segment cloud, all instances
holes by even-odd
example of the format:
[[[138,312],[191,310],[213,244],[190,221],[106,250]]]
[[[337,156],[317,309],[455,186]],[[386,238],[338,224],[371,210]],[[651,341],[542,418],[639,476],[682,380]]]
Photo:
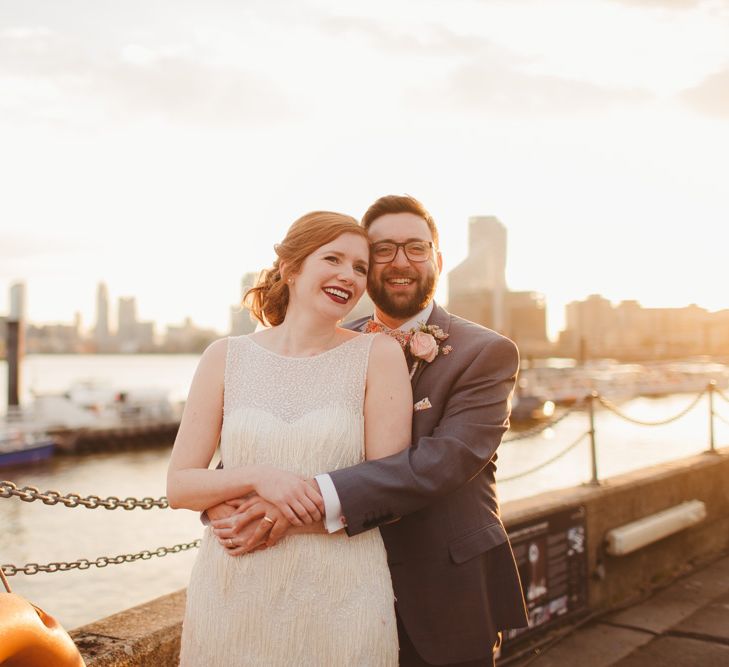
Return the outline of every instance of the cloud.
[[[431,72],[427,86],[410,85],[410,97],[418,109],[426,102],[428,108],[439,108],[454,111],[515,115],[582,113],[586,111],[592,112],[621,104],[634,104],[650,99],[650,94],[643,90],[608,87],[551,74],[533,73],[528,70],[539,63],[537,57],[519,54],[483,37],[459,34],[441,26],[428,25],[406,32],[399,32],[375,19],[359,17],[327,17],[318,23],[324,31],[338,35],[358,35],[370,41],[375,48],[401,55],[409,55],[418,58],[417,68],[423,69],[423,60],[430,56],[438,58],[440,66]]]
[[[421,56],[448,56],[471,59],[478,57],[487,57],[493,62],[512,64],[529,62],[530,59],[503,48],[484,38],[474,35],[464,35],[456,33],[440,25],[419,26],[416,32],[398,32],[378,20],[362,17],[330,17],[319,20],[319,27],[328,34],[338,37],[344,35],[358,35],[368,39],[376,48],[391,52]]]
[[[611,0],[622,5],[638,8],[646,8],[682,10],[691,9],[700,6],[703,0]]]
[[[53,254],[60,254],[79,251],[85,246],[81,243],[65,238],[36,237],[30,234],[10,233],[0,233],[0,259],[4,261],[33,259]]]
[[[722,118],[729,118],[729,65],[704,79],[701,83],[694,87],[683,91],[680,97],[683,101],[696,110],[707,115]]]
[[[283,93],[268,81],[247,69],[208,61],[201,54],[178,48],[151,49],[138,44],[129,44],[117,51],[94,52],[69,39],[42,27],[15,27],[0,32],[0,86],[4,91],[5,101],[0,109],[17,117],[25,109],[35,117],[66,115],[70,121],[79,114],[86,116],[96,108],[100,117],[107,119],[110,114],[118,116],[160,116],[169,121],[234,124],[252,123],[260,124],[278,120],[290,114],[290,107]]]
[[[84,251],[84,243],[65,238],[38,237],[20,233],[4,233],[0,230],[0,279],[7,280],[15,280],[21,277],[40,272],[56,272],[61,268],[65,270],[71,265],[77,265]]]
[[[641,103],[651,98],[646,91],[636,89],[609,88],[582,81],[544,74],[532,74],[515,68],[505,69],[493,66],[487,63],[476,63],[457,68],[446,80],[439,95],[433,96],[451,107],[494,114],[525,115],[577,114],[600,111],[617,105]]]

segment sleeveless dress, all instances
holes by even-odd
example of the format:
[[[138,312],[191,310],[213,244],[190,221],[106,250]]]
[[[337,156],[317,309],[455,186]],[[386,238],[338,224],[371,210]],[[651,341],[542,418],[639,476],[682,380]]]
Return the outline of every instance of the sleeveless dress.
[[[379,531],[374,529],[349,538],[344,531],[328,535],[310,534],[286,536],[275,547],[231,558],[207,527],[187,591],[187,604],[183,626],[180,664],[186,667],[229,667],[243,665],[397,666],[398,647],[393,590],[384,547]],[[374,334],[358,336],[314,357],[286,357],[267,350],[247,336],[229,337],[225,375],[221,454],[225,468],[254,464],[268,464],[306,476],[350,466],[364,460],[364,393],[368,357]]]

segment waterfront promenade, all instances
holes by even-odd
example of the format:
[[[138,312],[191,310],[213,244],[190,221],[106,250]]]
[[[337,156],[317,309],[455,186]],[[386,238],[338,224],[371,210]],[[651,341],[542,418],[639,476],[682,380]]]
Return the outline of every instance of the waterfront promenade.
[[[729,484],[729,450],[725,448],[606,479],[598,485],[586,484],[504,503],[502,515],[514,547],[530,609],[531,629],[505,638],[503,667],[535,665],[539,667],[671,665],[688,666],[729,664]],[[71,633],[90,667],[161,665],[176,664],[185,594],[183,590],[76,629]],[[612,532],[686,505],[702,505],[701,517],[685,526],[626,549],[608,547]]]
[[[496,663],[505,667],[674,667],[720,666],[729,664],[729,553],[719,559],[700,564],[692,571],[640,598],[624,604],[622,608],[597,617],[589,616],[546,637],[537,648]],[[151,655],[159,667],[176,665],[180,622],[185,600],[184,590],[135,609],[112,616],[72,633],[91,667],[109,667],[113,665],[142,665]],[[123,655],[129,656],[129,662],[119,662]]]
[[[547,643],[519,658],[505,661],[508,667],[576,667],[696,667],[729,665],[729,554],[719,559],[697,567],[693,572],[680,577],[672,583],[627,604],[621,609],[596,617],[589,616],[581,623],[563,629],[544,639]]]

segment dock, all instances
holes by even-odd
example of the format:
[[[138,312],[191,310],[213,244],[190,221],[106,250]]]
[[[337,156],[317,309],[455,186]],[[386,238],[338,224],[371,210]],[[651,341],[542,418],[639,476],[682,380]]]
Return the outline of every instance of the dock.
[[[642,599],[624,605],[621,609],[567,628],[544,639],[546,643],[515,660],[506,661],[508,667],[624,667],[694,667],[709,665],[729,665],[729,554],[687,573]]]
[[[53,439],[57,446],[57,452],[63,454],[78,454],[111,451],[141,447],[160,446],[171,446],[175,439],[179,425],[179,418],[170,420],[121,420],[117,423],[89,427],[48,429],[48,433]]]

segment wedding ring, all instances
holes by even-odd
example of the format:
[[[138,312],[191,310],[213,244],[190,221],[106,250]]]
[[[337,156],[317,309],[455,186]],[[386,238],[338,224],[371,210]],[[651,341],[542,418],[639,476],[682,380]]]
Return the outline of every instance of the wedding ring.
[[[226,545],[230,548],[232,548],[234,546],[234,542],[233,542],[232,538],[228,538],[227,541],[228,545]]]
[[[264,521],[265,521],[269,522],[272,526],[275,524],[275,521],[270,518],[271,517],[265,516],[261,519]]]

